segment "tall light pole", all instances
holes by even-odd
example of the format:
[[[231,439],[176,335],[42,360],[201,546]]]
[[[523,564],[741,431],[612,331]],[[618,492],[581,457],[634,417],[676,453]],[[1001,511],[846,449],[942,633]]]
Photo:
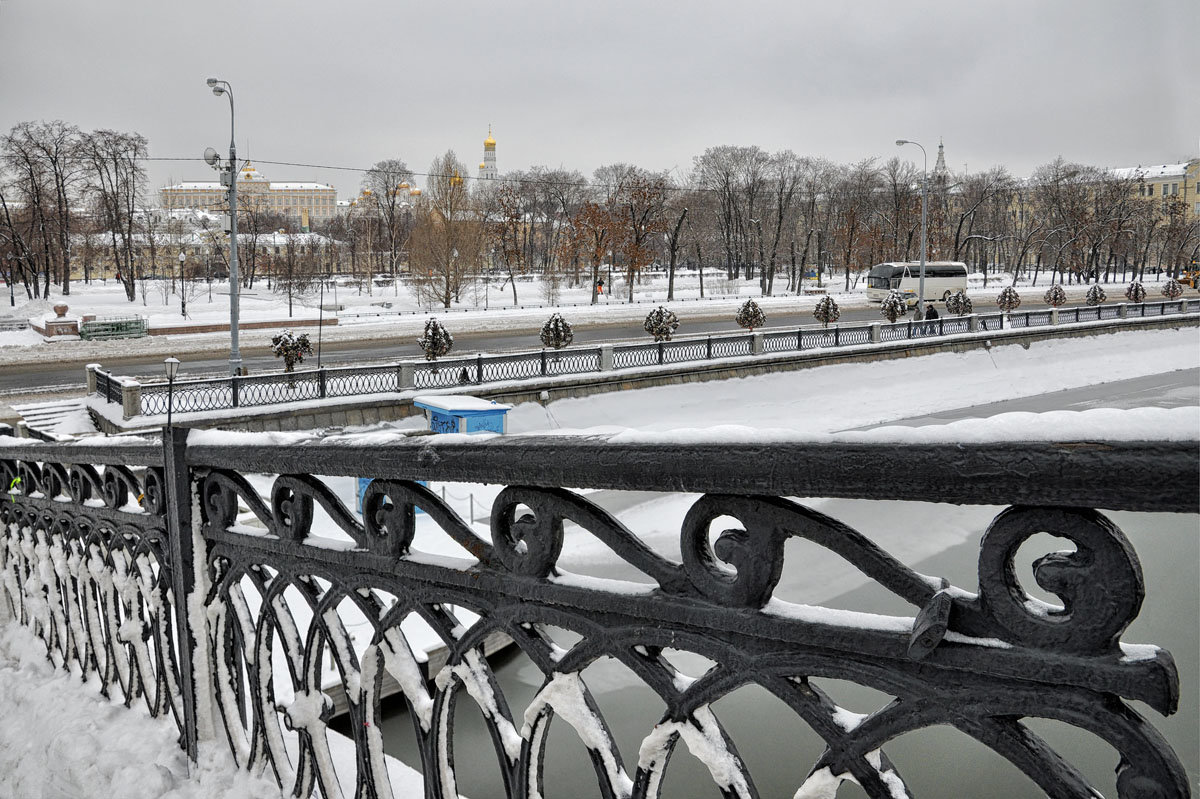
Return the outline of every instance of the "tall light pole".
[[[181,303],[181,316],[187,319],[187,297],[184,285],[185,275],[186,254],[181,247],[178,257],[180,268],[180,284],[179,284]]]
[[[239,293],[238,263],[237,252],[238,245],[237,222],[238,201],[237,196],[237,181],[239,169],[237,160],[234,133],[234,99],[230,84],[216,78],[207,78],[207,84],[217,96],[226,95],[229,100],[231,116],[231,136],[227,172],[222,176],[228,179],[228,200],[230,219],[230,256],[229,260],[230,282],[230,316],[231,346],[229,363],[232,374],[236,376],[240,373],[242,362],[238,345]],[[217,154],[210,149],[204,156],[209,164],[216,166]]]
[[[167,435],[168,437],[172,426],[173,400],[173,385],[180,365],[180,361],[174,357],[169,357],[165,359],[164,363],[168,384]]]
[[[900,146],[911,144],[919,147],[923,154],[922,208],[921,231],[921,249],[920,272],[917,310],[924,316],[924,300],[925,274],[927,251],[927,155],[924,147],[916,141],[897,139],[895,145]]]

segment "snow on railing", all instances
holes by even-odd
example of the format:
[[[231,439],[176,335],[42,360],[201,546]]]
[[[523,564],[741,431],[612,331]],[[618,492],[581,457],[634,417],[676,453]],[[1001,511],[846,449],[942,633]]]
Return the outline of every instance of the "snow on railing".
[[[1091,761],[1093,750],[1116,751],[1118,796],[1188,797],[1189,777],[1169,743],[1132,705],[1171,715],[1178,707],[1180,682],[1170,653],[1121,641],[1146,591],[1138,556],[1113,518],[1094,509],[1197,514],[1195,478],[1200,462],[1194,439],[1129,440],[1137,419],[1086,442],[1059,440],[1051,426],[1021,442],[975,439],[955,445],[889,440],[886,431],[767,440],[663,434],[494,438],[420,437],[377,443],[174,429],[163,443],[99,447],[0,439],[0,476],[9,492],[0,506],[0,605],[43,639],[55,665],[98,677],[109,696],[176,719],[184,749],[195,760],[201,741],[224,742],[242,768],[274,776],[287,795],[396,797],[385,752],[412,751],[429,796],[454,797],[463,771],[492,776],[486,795],[541,796],[548,740],[574,736],[589,750],[597,787],[575,795],[657,796],[682,740],[722,795],[751,799],[775,763],[795,796],[832,796],[839,782],[853,779],[871,796],[908,796],[902,771],[942,765],[944,754],[903,746],[894,763],[883,750],[895,739],[943,724],[961,729],[1025,775],[1010,796],[1036,785],[1048,796],[1092,796],[1108,775]],[[834,497],[974,505],[991,520],[979,543],[977,591],[913,571],[873,541],[894,523],[890,513],[868,514],[858,530],[792,497]],[[780,581],[811,577],[820,553],[846,561],[892,599],[889,616],[784,601]],[[725,713],[747,685],[775,698],[815,735],[816,749],[797,738],[787,763],[756,756]],[[457,481],[500,485],[485,530],[419,481]],[[1031,597],[1017,578],[1013,559],[1030,538],[1048,531],[1074,548],[1035,561],[1037,582],[1060,597],[1061,607]],[[605,714],[620,695],[635,689],[663,710],[631,737]],[[651,521],[643,504],[624,523],[594,500],[595,491],[661,492],[663,510]],[[824,681],[841,680],[883,691],[895,699],[865,716],[838,705]],[[477,706],[491,742],[456,759],[455,702]],[[580,546],[638,576],[637,582],[571,573]],[[634,687],[615,691],[588,667],[603,660],[620,663]],[[522,673],[516,684],[500,677],[489,653],[505,643]],[[667,525],[678,529],[678,559],[646,541]],[[1024,720],[1062,721],[1063,734],[1043,740]],[[345,478],[372,478],[355,510]],[[384,725],[398,702],[414,723]],[[793,537],[807,541],[802,559],[784,552]],[[347,745],[334,726],[350,737],[356,757],[333,757]]]

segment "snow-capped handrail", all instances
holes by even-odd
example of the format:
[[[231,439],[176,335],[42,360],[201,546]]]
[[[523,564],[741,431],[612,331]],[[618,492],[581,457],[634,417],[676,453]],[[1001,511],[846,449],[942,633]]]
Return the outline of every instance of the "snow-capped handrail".
[[[1194,440],[1138,440],[1114,434],[1068,439],[1030,429],[1030,440],[958,443],[897,440],[895,431],[751,440],[700,434],[626,434],[618,436],[413,437],[379,444],[172,428],[155,458],[142,444],[123,445],[148,462],[111,464],[116,448],[45,444],[0,446],[0,602],[46,643],[55,664],[98,679],[111,700],[144,703],[150,714],[175,718],[187,756],[198,759],[200,742],[225,742],[239,767],[274,776],[286,795],[392,797],[383,738],[384,693],[395,693],[407,708],[428,796],[455,796],[459,773],[493,752],[500,776],[487,795],[540,797],[550,735],[577,735],[594,761],[598,796],[654,797],[680,739],[707,767],[719,793],[741,799],[758,797],[751,767],[723,719],[726,698],[748,686],[780,699],[827,747],[809,752],[811,769],[795,771],[795,796],[830,796],[842,780],[855,780],[872,796],[911,795],[883,747],[898,737],[939,725],[956,726],[1011,763],[1049,797],[1097,795],[1071,754],[1117,750],[1119,796],[1189,797],[1189,776],[1171,746],[1133,703],[1170,715],[1179,708],[1179,677],[1169,652],[1121,641],[1147,590],[1132,543],[1103,509],[1196,513],[1200,454]],[[980,540],[977,575],[964,575],[970,590],[914,571],[872,540],[891,523],[890,513],[866,514],[860,531],[795,496],[845,497],[1000,506]],[[775,593],[784,574],[806,571],[821,552],[847,562],[893,602],[892,616],[787,602]],[[607,693],[592,693],[590,665],[615,660],[664,711],[629,743],[619,743],[605,716]],[[1024,542],[1045,532],[1067,539],[1073,549],[1034,561],[1037,583],[1060,597],[1061,607],[1027,595],[1013,563]],[[502,485],[483,522],[423,484],[430,480]],[[657,492],[668,500],[651,522],[642,510],[618,519],[591,490],[610,488]],[[851,681],[895,698],[866,717],[845,709],[821,689],[823,679]],[[487,655],[507,641],[540,686],[531,699],[497,678]],[[456,761],[455,702],[474,702],[491,741]],[[572,574],[580,549],[598,552],[638,582]],[[342,699],[355,756],[333,763],[335,696]],[[665,527],[678,527],[678,559],[642,537]],[[1052,743],[1037,738],[1025,718],[1063,721]],[[369,478],[356,509],[340,476]],[[784,547],[794,537],[807,542],[802,557]],[[912,767],[941,762],[932,755],[910,761]]]

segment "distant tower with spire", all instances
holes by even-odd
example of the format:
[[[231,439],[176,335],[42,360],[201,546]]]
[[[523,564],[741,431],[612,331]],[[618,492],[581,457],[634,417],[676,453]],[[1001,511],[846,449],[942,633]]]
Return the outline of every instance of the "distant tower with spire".
[[[931,176],[934,181],[946,182],[949,175],[944,156],[944,144],[940,138],[937,157]]]
[[[496,165],[496,140],[493,138],[491,126],[489,125],[488,135],[484,142],[484,149],[483,160],[479,166],[479,179],[493,180],[498,178],[498,171]]]

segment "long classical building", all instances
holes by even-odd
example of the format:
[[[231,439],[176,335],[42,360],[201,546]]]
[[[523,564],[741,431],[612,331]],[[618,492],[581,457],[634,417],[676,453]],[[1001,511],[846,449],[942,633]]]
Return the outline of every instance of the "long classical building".
[[[243,208],[257,208],[286,216],[301,217],[304,211],[313,222],[328,221],[337,211],[336,190],[330,185],[312,182],[273,182],[268,180],[248,161],[238,174],[239,206]],[[185,182],[161,188],[162,206],[168,210],[188,208],[219,212],[225,209],[227,202],[225,189],[219,182]]]

